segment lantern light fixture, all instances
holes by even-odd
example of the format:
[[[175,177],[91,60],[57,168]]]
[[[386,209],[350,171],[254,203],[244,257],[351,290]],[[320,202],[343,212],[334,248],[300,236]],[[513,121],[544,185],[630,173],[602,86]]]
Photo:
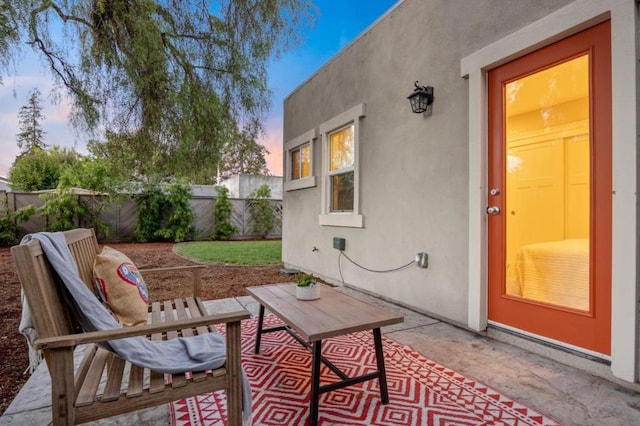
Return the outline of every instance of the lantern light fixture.
[[[410,102],[413,113],[422,113],[427,111],[428,107],[433,103],[434,99],[433,94],[434,90],[432,86],[420,86],[418,81],[414,82],[415,89],[411,92],[407,98]]]

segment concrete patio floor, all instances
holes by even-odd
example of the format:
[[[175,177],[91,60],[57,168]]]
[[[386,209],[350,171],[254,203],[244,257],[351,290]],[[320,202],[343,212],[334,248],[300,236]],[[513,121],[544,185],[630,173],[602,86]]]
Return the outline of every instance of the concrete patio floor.
[[[404,323],[382,329],[383,335],[412,348],[428,358],[482,383],[556,420],[563,425],[640,425],[640,385],[617,382],[608,375],[608,367],[591,361],[581,360],[559,351],[549,349],[543,356],[502,341],[511,339],[499,333],[490,333],[493,337],[477,334],[349,288],[340,288],[345,292],[400,313],[405,317]],[[46,425],[51,423],[49,375],[44,362],[29,380],[0,419],[0,425]],[[98,425],[169,425],[168,405],[164,405],[92,423]],[[210,312],[236,311],[240,305],[256,316],[259,305],[249,296],[205,302]],[[565,365],[570,360],[584,364],[579,369]]]

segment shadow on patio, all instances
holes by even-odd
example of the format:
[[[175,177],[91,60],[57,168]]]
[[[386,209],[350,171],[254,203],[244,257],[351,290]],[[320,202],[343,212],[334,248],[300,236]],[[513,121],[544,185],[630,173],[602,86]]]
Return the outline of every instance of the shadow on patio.
[[[346,292],[404,315],[405,322],[382,329],[384,336],[413,349],[427,358],[454,370],[468,378],[479,381],[507,396],[552,418],[565,425],[624,425],[637,424],[640,418],[640,387],[632,385],[623,386],[585,371],[564,365],[556,360],[561,358],[559,353],[549,353],[547,357],[538,355],[497,340],[476,334],[348,288],[341,288]],[[42,425],[51,423],[49,375],[43,362],[0,419],[0,424],[27,424]],[[92,424],[170,424],[169,408],[165,405],[103,420]],[[259,305],[249,296],[205,302],[210,312],[236,311],[239,303],[256,317]],[[599,375],[608,370],[607,366],[602,366]],[[319,408],[322,414],[322,401]]]

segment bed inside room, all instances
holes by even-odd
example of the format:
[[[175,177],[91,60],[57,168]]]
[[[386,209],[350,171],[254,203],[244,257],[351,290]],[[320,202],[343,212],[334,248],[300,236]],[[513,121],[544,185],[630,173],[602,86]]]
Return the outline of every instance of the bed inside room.
[[[506,274],[505,295],[584,311],[590,311],[590,154],[588,88],[574,84],[575,89],[558,96],[563,98],[549,99],[545,105],[518,103],[518,110],[508,110],[506,165]],[[584,62],[589,59],[584,55],[553,68],[555,75],[544,81],[558,81],[576,74],[577,69],[589,70]],[[525,98],[523,91],[542,90],[536,81],[523,78],[506,86],[507,99],[511,90],[514,96]],[[562,121],[554,122],[555,117],[561,117]]]

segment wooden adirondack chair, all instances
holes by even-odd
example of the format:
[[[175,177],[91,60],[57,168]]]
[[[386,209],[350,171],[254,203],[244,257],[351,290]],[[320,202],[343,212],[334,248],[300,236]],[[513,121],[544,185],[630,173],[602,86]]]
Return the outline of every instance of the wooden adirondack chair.
[[[246,310],[209,316],[199,296],[199,273],[195,274],[195,296],[161,303],[151,303],[150,310],[152,319],[151,324],[106,331],[82,333],[75,332],[72,316],[59,291],[50,266],[37,239],[25,244],[12,247],[12,253],[38,336],[35,347],[42,350],[51,376],[53,425],[66,425],[87,422],[165,403],[192,396],[223,389],[227,392],[228,425],[241,425],[242,421],[240,323],[250,315]],[[147,336],[153,339],[164,339],[210,332],[217,323],[226,323],[226,365],[222,368],[207,372],[194,372],[192,376],[174,374],[167,381],[164,374],[147,370],[131,364],[95,344],[115,339],[134,336]],[[67,243],[77,263],[81,280],[95,293],[92,270],[95,256],[100,251],[93,229],[76,229],[65,232]],[[76,345],[87,345],[82,362],[74,369],[73,355]],[[160,268],[153,271],[173,270],[177,268]],[[185,268],[198,271],[199,266]]]

